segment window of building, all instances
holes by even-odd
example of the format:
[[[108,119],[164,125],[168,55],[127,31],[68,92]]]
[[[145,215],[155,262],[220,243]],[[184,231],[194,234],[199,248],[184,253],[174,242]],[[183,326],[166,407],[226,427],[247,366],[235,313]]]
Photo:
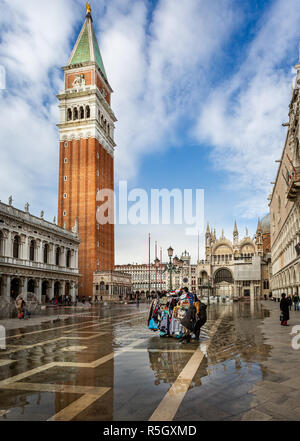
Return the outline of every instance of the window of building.
[[[48,259],[49,245],[47,244],[45,244],[43,252],[43,259],[44,263],[48,264],[46,263],[48,263]]]
[[[63,198],[66,199],[67,198],[67,194],[65,193],[64,192]]]
[[[74,120],[78,120],[78,109],[76,108],[74,108],[73,114],[73,118]]]
[[[15,258],[19,258],[20,239],[20,237],[16,235],[14,239],[13,246],[13,257]]]
[[[66,218],[67,213],[65,210],[63,213],[64,218],[65,216]]]
[[[60,264],[60,259],[61,251],[59,247],[56,249],[56,256],[55,261],[57,266],[61,265]]]
[[[64,158],[64,163],[68,163],[68,159],[66,158]]]
[[[70,107],[67,111],[67,121],[71,121],[72,119],[72,111]]]
[[[268,290],[269,288],[269,280],[264,280],[263,285],[264,290]]]
[[[34,261],[35,247],[35,241],[33,240],[31,240],[30,244],[29,257],[30,261]]]
[[[86,106],[86,118],[90,118],[90,107],[88,106]]]
[[[64,147],[67,148],[68,146],[68,142],[66,140],[64,143]]]
[[[80,119],[84,119],[84,109],[81,105],[79,113],[80,115]]]
[[[67,179],[67,176],[64,176],[64,180],[66,183]]]
[[[68,268],[70,267],[71,255],[71,251],[69,250],[67,251],[66,260],[66,267]]]

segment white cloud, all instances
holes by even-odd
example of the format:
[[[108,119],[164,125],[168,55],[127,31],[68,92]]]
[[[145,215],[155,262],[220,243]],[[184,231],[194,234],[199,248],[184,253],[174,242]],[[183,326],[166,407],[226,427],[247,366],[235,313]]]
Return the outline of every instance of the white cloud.
[[[0,161],[0,198],[6,202],[9,195],[13,195],[15,205],[22,208],[27,200],[31,205],[31,209],[36,214],[43,208],[50,219],[57,213],[58,155],[58,132],[55,125],[58,121],[58,106],[56,94],[63,86],[60,66],[66,62],[70,47],[70,36],[73,30],[78,9],[75,3],[70,0],[54,0],[44,5],[33,0],[8,2],[1,0],[0,5],[1,9],[0,24],[0,59],[6,70],[7,89],[0,92],[0,106],[1,110],[0,127],[1,138]]]
[[[101,48],[109,79],[116,93],[113,97],[112,105],[119,120],[117,124],[116,139],[118,147],[116,153],[117,175],[125,179],[136,176],[140,158],[150,151],[164,149],[164,144],[169,144],[171,138],[173,143],[176,144],[176,127],[180,118],[191,116],[193,104],[198,100],[205,83],[201,80],[210,66],[210,62],[230,33],[235,17],[229,2],[216,1],[211,4],[197,0],[161,0],[154,11],[151,23],[146,22],[148,12],[144,2],[126,2],[127,8],[121,10],[113,4],[108,10],[106,16],[99,18],[99,24],[103,31],[101,39]]]
[[[292,75],[290,66],[286,65],[286,61],[295,50],[300,22],[300,11],[297,0],[288,0],[284,2],[278,0],[260,21],[260,28],[248,49],[248,55],[237,73],[227,81],[221,84],[211,93],[202,109],[196,132],[199,140],[209,142],[213,148],[212,156],[218,169],[222,169],[229,172],[231,177],[228,184],[233,189],[239,189],[241,202],[237,207],[240,216],[252,218],[267,212],[267,197],[270,190],[270,182],[274,180],[276,169],[275,160],[280,158],[286,130],[280,126],[288,117],[288,109]],[[294,53],[295,62],[298,54]]]
[[[185,117],[193,118],[197,108],[196,103],[203,101],[208,89],[210,73],[230,36],[241,19],[237,4],[229,0],[216,0],[212,2],[201,0],[159,0],[149,22],[149,3],[139,0],[105,0],[93,3],[93,17],[108,78],[115,91],[111,105],[118,118],[116,134],[117,139],[116,166],[117,177],[134,179],[138,172],[139,162],[149,151],[165,149],[171,142],[175,145],[177,141],[177,128]],[[75,0],[54,0],[37,4],[36,0],[15,0],[11,2],[0,0],[0,58],[8,72],[8,90],[0,93],[1,116],[0,123],[1,142],[0,159],[0,198],[5,201],[9,195],[13,194],[16,205],[22,207],[27,199],[36,213],[43,208],[50,219],[56,213],[58,173],[58,104],[55,94],[63,87],[60,67],[66,63],[71,51],[71,43],[84,18],[82,2]],[[224,152],[224,141],[233,159],[224,165],[230,172],[236,172],[242,160],[249,163],[249,171],[238,179],[256,183],[255,173],[256,165],[262,172],[267,156],[256,164],[246,149],[254,146],[249,140],[256,131],[266,142],[276,142],[280,134],[280,120],[275,132],[266,131],[258,118],[252,120],[248,115],[258,111],[255,96],[260,99],[262,92],[261,113],[263,121],[274,120],[282,116],[286,91],[285,77],[279,71],[260,84],[260,78],[265,79],[263,67],[258,73],[251,71],[249,66],[258,62],[258,54],[262,52],[266,70],[270,72],[273,61],[279,50],[285,54],[289,46],[286,42],[293,26],[297,28],[294,16],[289,26],[287,13],[283,11],[284,24],[280,24],[275,43],[279,48],[272,48],[271,39],[265,39],[262,34],[250,51],[246,65],[231,82],[227,92],[218,89],[207,105],[201,123],[213,124],[214,131],[206,129],[202,133],[216,145],[216,159]],[[146,230],[128,229],[122,237],[120,228],[116,239],[118,256],[126,261],[128,241],[132,240],[131,252],[144,257],[141,240]],[[176,237],[176,249],[190,248],[195,256],[195,238],[188,239],[179,228],[168,227],[154,233],[162,243],[166,235]],[[230,117],[224,115],[228,110],[231,94],[249,82],[244,94],[238,93],[238,103]],[[241,139],[233,144],[231,134],[236,132]],[[264,40],[268,41],[268,57],[264,52]],[[240,141],[243,145],[243,153],[237,156]],[[272,28],[263,32],[272,36]],[[248,106],[241,105],[244,99]],[[274,84],[279,87],[274,92]],[[232,126],[228,131],[228,121]],[[264,188],[261,182],[259,189]]]

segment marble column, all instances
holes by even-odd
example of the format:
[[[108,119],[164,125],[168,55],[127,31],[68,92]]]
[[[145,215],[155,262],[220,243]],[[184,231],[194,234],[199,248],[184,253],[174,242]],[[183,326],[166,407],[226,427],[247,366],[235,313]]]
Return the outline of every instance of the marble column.
[[[49,282],[49,286],[48,290],[49,294],[48,295],[50,299],[50,302],[54,297],[54,280],[50,280]]]
[[[42,281],[41,279],[37,279],[35,283],[35,287],[34,294],[35,294],[37,298],[39,303],[43,302],[42,301]]]
[[[60,281],[60,294],[63,298],[64,297],[66,290],[66,281]]]
[[[25,260],[29,260],[29,252],[28,241],[28,237],[23,234],[21,235],[20,246],[19,255],[19,259]]]
[[[64,247],[60,247],[61,251],[60,258],[60,263],[59,261],[60,266],[65,267],[66,267],[66,248]]]
[[[37,239],[36,242],[35,259],[37,263],[43,263],[43,248],[42,241],[39,239]]]
[[[252,282],[250,282],[250,299],[253,300],[254,300],[255,295],[254,294],[254,283]]]
[[[54,244],[49,244],[49,246],[48,251],[49,249],[48,256],[48,263],[54,265],[55,265],[55,254],[56,246],[55,248]]]
[[[10,301],[10,296],[11,280],[11,276],[8,276],[7,274],[6,279],[5,289],[4,293],[8,301]]]
[[[28,279],[27,277],[24,277],[20,278],[20,290],[19,294],[25,297],[25,301],[26,300],[27,290]]]
[[[73,302],[76,300],[75,285],[74,281],[73,283],[72,281],[70,284],[70,291],[69,293],[71,297]]]

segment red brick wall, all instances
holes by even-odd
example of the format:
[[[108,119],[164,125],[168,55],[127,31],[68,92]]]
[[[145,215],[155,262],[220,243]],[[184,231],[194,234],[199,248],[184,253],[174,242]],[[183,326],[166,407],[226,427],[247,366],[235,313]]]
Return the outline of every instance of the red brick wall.
[[[79,283],[79,296],[88,296],[93,294],[93,273],[97,268],[97,258],[100,262],[100,270],[114,270],[114,225],[101,225],[97,231],[96,214],[97,205],[96,198],[97,188],[105,188],[114,189],[114,172],[113,159],[99,143],[95,138],[68,141],[68,146],[64,148],[64,142],[60,143],[59,191],[58,216],[58,224],[62,227],[66,221],[66,228],[70,229],[74,226],[76,217],[78,217],[79,227],[79,235],[81,242],[79,249],[79,271],[82,276]],[[63,198],[63,193],[67,193],[67,199]],[[64,176],[67,176],[67,182],[64,181]],[[97,168],[100,172],[97,178]],[[63,217],[64,211],[68,213]],[[99,240],[99,248],[96,247]],[[68,162],[64,163],[66,157]],[[99,159],[96,158],[99,152]]]
[[[271,240],[270,233],[266,233],[264,234],[263,235],[263,254],[265,254],[271,252]]]

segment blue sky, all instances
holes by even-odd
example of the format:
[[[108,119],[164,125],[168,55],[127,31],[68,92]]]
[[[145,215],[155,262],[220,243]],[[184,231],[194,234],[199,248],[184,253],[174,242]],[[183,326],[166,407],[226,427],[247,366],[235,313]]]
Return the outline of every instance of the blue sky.
[[[267,198],[276,173],[275,160],[280,157],[286,131],[280,124],[287,120],[291,83],[295,76],[292,67],[298,60],[300,9],[298,0],[216,0],[212,2],[201,0],[159,0],[155,1],[129,0],[91,1],[94,23],[108,78],[113,88],[112,107],[118,119],[116,127],[116,180],[127,179],[129,188],[203,188],[205,192],[205,217],[220,235],[222,227],[230,239],[235,218],[242,237],[247,225],[251,235],[255,233],[257,219],[268,211]],[[50,2],[0,0],[0,64],[6,68],[8,88],[0,93],[1,116],[0,121],[0,199],[6,201],[12,193],[15,205],[22,208],[27,200],[32,213],[37,214],[43,209],[51,221],[57,210],[58,134],[56,126],[59,117],[56,95],[63,87],[61,66],[66,64],[85,17],[85,2],[74,0],[54,0]],[[146,243],[149,230],[165,251],[170,242],[178,254],[185,249],[190,251],[195,262],[197,255],[197,237],[185,237],[184,226],[157,227],[141,226],[116,226],[116,262],[145,261],[147,256]]]

